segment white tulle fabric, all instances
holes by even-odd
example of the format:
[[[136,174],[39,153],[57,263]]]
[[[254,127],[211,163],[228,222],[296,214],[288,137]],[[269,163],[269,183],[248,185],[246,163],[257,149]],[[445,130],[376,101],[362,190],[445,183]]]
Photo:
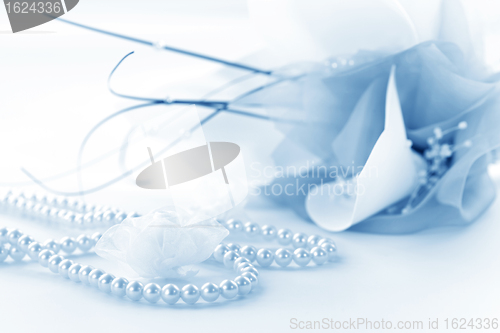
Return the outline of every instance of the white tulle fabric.
[[[153,211],[146,215],[135,218],[127,218],[120,224],[112,227],[106,231],[96,245],[95,252],[100,256],[106,259],[123,263],[128,266],[141,276],[150,278],[157,277],[176,277],[197,274],[192,270],[186,270],[185,266],[199,263],[209,258],[216,246],[229,234],[228,230],[221,225],[213,218],[199,220],[199,216],[195,216],[187,214],[178,214],[174,207],[165,207]]]

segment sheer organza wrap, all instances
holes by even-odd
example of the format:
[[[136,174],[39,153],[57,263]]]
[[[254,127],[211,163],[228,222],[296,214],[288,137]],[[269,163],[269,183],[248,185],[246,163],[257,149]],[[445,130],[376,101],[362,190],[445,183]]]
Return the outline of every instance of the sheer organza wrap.
[[[126,219],[120,224],[114,226],[105,232],[97,244],[95,250],[98,255],[106,259],[120,262],[131,268],[142,277],[176,277],[188,274],[194,274],[197,272],[185,270],[184,266],[199,263],[209,258],[216,246],[228,235],[228,231],[213,218],[199,220],[199,216],[188,214],[178,214],[174,207],[163,207],[140,217]]]

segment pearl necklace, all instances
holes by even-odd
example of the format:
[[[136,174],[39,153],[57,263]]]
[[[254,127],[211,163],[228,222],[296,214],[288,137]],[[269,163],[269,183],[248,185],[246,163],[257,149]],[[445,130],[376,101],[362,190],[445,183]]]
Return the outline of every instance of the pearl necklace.
[[[98,231],[92,235],[81,234],[75,239],[71,237],[63,237],[60,242],[50,239],[42,243],[36,242],[34,238],[16,229],[0,228],[0,263],[5,261],[9,256],[15,261],[21,261],[27,256],[52,272],[72,281],[94,287],[106,293],[121,297],[126,296],[133,301],[138,301],[142,298],[151,303],[156,303],[161,299],[166,303],[172,305],[181,299],[188,304],[193,304],[202,299],[208,302],[214,302],[221,296],[226,299],[247,295],[256,287],[259,281],[259,272],[252,263],[256,261],[262,267],[268,267],[274,262],[283,268],[294,262],[301,267],[307,266],[311,261],[317,265],[335,261],[337,256],[336,246],[332,240],[315,235],[309,236],[303,233],[294,233],[287,229],[277,230],[274,226],[266,225],[261,228],[254,221],[243,224],[240,220],[230,219],[220,222],[233,234],[245,234],[250,237],[261,236],[267,241],[275,240],[282,245],[291,245],[295,248],[293,252],[285,248],[280,248],[275,251],[265,248],[258,249],[249,245],[241,246],[235,243],[218,245],[210,258],[235,271],[238,275],[232,280],[224,280],[218,285],[208,282],[200,288],[190,283],[180,288],[172,283],[161,287],[155,283],[144,285],[138,281],[129,281],[122,277],[116,277],[100,269],[76,263],[57,253],[61,251],[71,254],[78,249],[83,253],[89,252],[99,240],[102,235]],[[0,202],[0,208],[4,211],[39,220],[45,220],[80,228],[89,228],[121,223],[126,217],[138,217],[137,213],[126,213],[116,209],[105,207],[89,206],[80,201],[71,201],[65,198],[53,198],[45,196],[28,196],[21,193],[17,195],[10,192]]]

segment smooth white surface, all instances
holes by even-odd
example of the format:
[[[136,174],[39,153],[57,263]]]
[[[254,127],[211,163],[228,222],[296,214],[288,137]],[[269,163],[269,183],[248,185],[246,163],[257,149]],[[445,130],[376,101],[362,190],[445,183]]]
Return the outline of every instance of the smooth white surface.
[[[301,270],[261,269],[260,288],[246,298],[209,305],[170,307],[165,304],[154,305],[120,300],[91,288],[64,279],[31,262],[0,264],[0,332],[285,332],[290,331],[290,319],[309,320],[362,318],[391,321],[422,320],[426,326],[429,319],[462,318],[492,317],[500,314],[500,223],[500,202],[498,198],[490,209],[470,227],[438,229],[406,236],[384,236],[346,232],[332,235],[300,219],[290,211],[269,205],[255,205],[247,211],[251,219],[262,225],[268,223],[311,234],[315,233],[333,238],[337,243],[341,257],[340,263]],[[79,144],[88,130],[103,117],[131,104],[112,96],[106,89],[107,74],[121,57],[132,50],[138,51],[117,76],[119,87],[129,92],[145,95],[155,92],[160,96],[172,94],[198,96],[223,83],[203,80],[216,66],[87,32],[53,22],[23,34],[9,35],[6,19],[2,11],[0,17],[0,98],[0,182],[23,182],[27,179],[18,169],[22,165],[38,176],[48,176],[74,167]],[[210,10],[196,2],[178,7],[168,1],[164,17],[145,7],[158,3],[153,1],[144,2],[144,12],[137,14],[130,5],[112,10],[94,1],[83,1],[66,18],[155,40],[162,39],[173,45],[235,60],[256,50],[261,45],[245,19],[244,2],[226,2]],[[265,160],[279,139],[269,123],[224,114],[204,127],[207,140],[224,140],[238,143],[245,151],[245,163]],[[131,177],[110,188],[87,197],[88,202],[115,206],[144,213],[163,204],[168,200],[163,193],[138,189]],[[124,116],[97,134],[87,148],[84,161],[120,144],[132,122],[152,114],[145,112]],[[64,235],[79,235],[79,231],[58,230],[1,215],[0,226],[17,227],[41,240],[48,238],[60,239]],[[85,187],[98,184],[121,170],[115,158],[89,169],[84,178]],[[203,265],[192,283],[211,281],[218,283],[234,274],[217,266]],[[75,260],[119,274],[122,269],[91,254]],[[149,158],[141,140],[127,157],[127,166]],[[74,176],[49,183],[59,190],[74,190],[77,184]],[[147,138],[159,147],[160,139]],[[254,242],[243,239],[237,242],[245,244]],[[193,18],[187,14],[192,10],[196,12]]]

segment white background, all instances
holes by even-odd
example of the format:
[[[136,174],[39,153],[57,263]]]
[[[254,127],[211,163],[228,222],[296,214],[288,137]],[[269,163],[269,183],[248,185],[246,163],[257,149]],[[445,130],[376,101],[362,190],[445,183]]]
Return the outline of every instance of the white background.
[[[307,320],[366,318],[372,321],[423,321],[426,328],[429,319],[438,319],[442,329],[446,318],[498,318],[500,311],[500,224],[500,203],[497,199],[490,209],[469,227],[438,229],[405,236],[384,236],[347,232],[331,235],[302,220],[288,210],[261,203],[247,209],[248,217],[262,225],[268,223],[298,231],[332,237],[337,243],[341,257],[337,264],[300,270],[261,269],[260,288],[247,297],[227,302],[170,307],[164,304],[152,305],[121,300],[62,278],[31,262],[0,264],[0,332],[138,332],[195,331],[219,332],[290,331],[290,319]],[[107,75],[120,58],[130,51],[137,51],[117,75],[117,86],[130,93],[199,97],[238,73],[220,72],[218,66],[85,31],[57,22],[52,22],[22,33],[12,34],[4,11],[0,10],[0,184],[2,190],[14,183],[25,189],[35,189],[20,170],[21,165],[41,178],[74,168],[79,144],[90,128],[105,116],[131,104],[109,94],[106,85]],[[265,44],[249,23],[245,3],[241,1],[165,1],[105,1],[83,1],[65,17],[80,22],[152,40],[163,40],[171,45],[232,60],[244,59],[266,67],[265,61],[255,59]],[[235,142],[243,147],[246,162],[269,163],[269,154],[281,138],[269,123],[224,114],[203,128],[207,138]],[[146,213],[167,201],[165,194],[135,188],[132,177],[86,198],[88,202]],[[95,135],[86,151],[85,161],[119,145],[131,124],[150,115],[147,111],[121,117]],[[43,224],[7,216],[0,216],[0,226],[17,227],[39,239],[79,235],[79,231],[50,228]],[[89,169],[83,183],[91,187],[120,172],[115,158]],[[192,282],[219,281],[232,276],[232,272],[203,264],[200,273]],[[119,274],[120,268],[89,254],[75,260]],[[132,148],[125,162],[148,160],[145,142]],[[76,189],[75,177],[68,177],[47,184],[57,189],[71,191]],[[500,58],[494,54],[495,46],[488,46],[487,59],[495,66]],[[153,149],[160,148],[159,138],[147,138]],[[492,174],[500,185],[500,174],[497,167],[492,167]],[[240,244],[253,243],[243,238]]]

